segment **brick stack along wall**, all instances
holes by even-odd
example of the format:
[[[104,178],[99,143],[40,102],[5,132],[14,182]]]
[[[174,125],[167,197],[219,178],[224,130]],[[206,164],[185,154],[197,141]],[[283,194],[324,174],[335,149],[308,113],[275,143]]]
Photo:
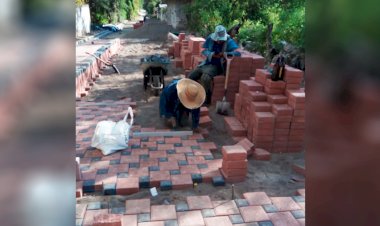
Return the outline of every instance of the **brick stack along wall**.
[[[105,64],[99,60],[89,55],[85,60],[78,62],[77,61],[76,80],[76,98],[80,98],[86,96],[96,80],[96,79],[100,77],[99,73],[101,68],[105,66]],[[121,47],[120,39],[115,39],[111,42],[106,44],[93,53],[94,54],[104,61],[108,61],[115,54],[116,54]]]
[[[304,147],[305,111],[305,94],[304,89],[301,89],[301,84],[303,77],[303,71],[287,66],[286,65],[284,76],[284,81],[271,81],[269,72],[263,69],[257,69],[254,77],[251,76],[248,80],[241,80],[239,86],[239,93],[235,94],[235,98],[234,109],[235,117],[226,117],[225,119],[227,130],[232,136],[237,137],[237,128],[242,128],[246,129],[248,139],[253,142],[254,146],[262,151],[279,152],[297,152],[302,151]],[[233,122],[233,127],[230,123]]]

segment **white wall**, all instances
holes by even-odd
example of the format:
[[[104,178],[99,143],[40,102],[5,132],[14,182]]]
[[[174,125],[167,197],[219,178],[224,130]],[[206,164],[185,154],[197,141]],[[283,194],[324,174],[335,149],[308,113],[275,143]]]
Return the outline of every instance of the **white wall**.
[[[87,4],[76,8],[76,36],[79,37],[84,35],[88,33],[90,33],[90,29],[91,21],[89,5]]]
[[[177,29],[185,28],[187,23],[185,14],[184,10],[184,6],[185,2],[171,1],[167,1],[166,4],[168,5],[166,10],[166,14],[164,18],[167,22],[170,25]]]

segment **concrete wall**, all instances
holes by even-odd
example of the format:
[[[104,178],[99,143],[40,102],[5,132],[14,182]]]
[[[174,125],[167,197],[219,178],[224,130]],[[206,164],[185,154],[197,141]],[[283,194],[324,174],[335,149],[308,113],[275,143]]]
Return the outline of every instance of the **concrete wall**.
[[[164,20],[170,25],[174,27],[172,28],[179,29],[185,29],[186,27],[187,22],[185,13],[184,8],[185,4],[189,3],[191,1],[186,0],[180,1],[172,0],[168,0],[164,3],[168,5],[166,11],[166,15],[165,13]]]
[[[91,21],[89,5],[87,4],[76,8],[76,36],[79,37],[85,35],[85,34],[90,33],[90,29]]]

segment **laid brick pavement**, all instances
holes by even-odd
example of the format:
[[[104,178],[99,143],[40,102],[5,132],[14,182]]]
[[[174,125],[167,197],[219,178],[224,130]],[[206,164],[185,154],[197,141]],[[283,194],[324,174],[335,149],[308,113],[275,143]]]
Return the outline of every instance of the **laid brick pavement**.
[[[209,196],[188,196],[186,202],[179,202],[175,204],[157,205],[151,204],[150,198],[140,199],[129,199],[125,201],[125,207],[112,208],[110,203],[91,202],[86,204],[77,204],[77,210],[76,219],[77,225],[111,225],[134,226],[146,225],[181,226],[252,226],[262,225],[287,226],[305,225],[305,209],[300,207],[305,205],[305,201],[304,196],[280,197],[269,197],[263,192],[250,192],[243,195],[250,199],[242,198],[231,200],[211,200]]]

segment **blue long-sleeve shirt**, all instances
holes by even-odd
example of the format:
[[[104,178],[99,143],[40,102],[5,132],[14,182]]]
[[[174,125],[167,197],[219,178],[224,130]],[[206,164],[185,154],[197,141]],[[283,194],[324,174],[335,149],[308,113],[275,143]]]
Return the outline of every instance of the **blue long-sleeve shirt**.
[[[217,54],[223,52],[229,56],[241,56],[241,53],[235,50],[239,48],[239,47],[233,39],[229,38],[228,38],[226,42],[222,44],[219,44],[216,42],[209,36],[203,45],[204,51],[203,49],[202,53],[206,58],[206,60],[200,65],[205,65],[210,64],[214,65],[218,67],[218,71],[219,73],[224,71],[223,66],[220,59],[212,57],[214,53]]]
[[[177,121],[177,125],[180,125],[180,123],[183,113],[186,112],[191,113],[192,117],[192,127],[193,129],[198,128],[199,124],[200,114],[200,108],[194,109],[192,110],[188,109],[182,105],[179,99],[177,92],[177,88],[176,86],[179,80],[176,80],[169,85],[164,88],[161,94],[160,98],[160,102],[159,106],[160,110],[160,116],[163,116],[167,118],[174,117],[175,117]]]

